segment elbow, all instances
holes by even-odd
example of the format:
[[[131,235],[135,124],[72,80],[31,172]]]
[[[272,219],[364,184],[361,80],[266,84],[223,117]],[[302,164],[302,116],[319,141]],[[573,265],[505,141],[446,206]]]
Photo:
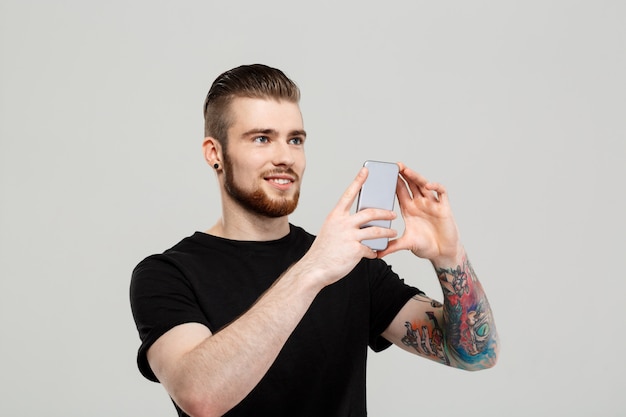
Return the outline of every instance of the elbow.
[[[175,403],[187,414],[191,417],[217,417],[221,416],[229,410],[226,409],[217,402],[200,393],[196,392],[192,389],[189,390],[180,390],[179,392],[173,393],[172,397]]]
[[[493,368],[496,364],[497,360],[495,359],[491,361],[484,361],[480,363],[470,364],[466,364],[468,363],[454,365],[452,366],[458,369],[470,372],[475,372],[487,370]]]
[[[493,368],[497,364],[500,352],[499,347],[499,342],[497,336],[493,341],[491,348],[487,350],[486,360],[484,361],[484,365],[481,370]]]
[[[487,370],[492,368],[496,365],[497,361],[497,357],[493,357],[495,358],[491,358],[488,360],[484,361],[476,366],[468,368],[467,370],[474,372],[476,371],[480,371]]]
[[[498,354],[497,350],[492,352],[491,352],[480,360],[475,363],[460,367],[463,369],[472,372],[485,370],[493,368],[497,364],[498,358]]]
[[[185,400],[175,400],[176,404],[187,414],[191,417],[217,417],[222,416],[225,412],[220,412],[210,405],[201,402],[197,402]]]
[[[463,370],[472,372],[485,370],[493,368],[497,363],[499,355],[499,350],[497,345],[489,349],[486,349],[476,355],[472,356],[466,354],[464,355],[457,354],[451,356],[450,366]]]
[[[224,414],[213,412],[215,411],[201,407],[196,409],[193,405],[191,408],[185,408],[181,406],[180,408],[188,415],[191,417],[218,417],[223,415]]]
[[[486,365],[483,369],[488,369],[492,368],[497,364],[498,360],[498,353],[495,353],[493,357],[488,361]]]

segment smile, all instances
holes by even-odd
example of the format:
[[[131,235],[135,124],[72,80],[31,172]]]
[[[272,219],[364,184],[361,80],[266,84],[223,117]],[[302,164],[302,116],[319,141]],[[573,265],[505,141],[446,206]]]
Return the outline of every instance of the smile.
[[[269,181],[278,184],[283,185],[291,183],[292,181],[288,179],[274,178],[270,178]]]

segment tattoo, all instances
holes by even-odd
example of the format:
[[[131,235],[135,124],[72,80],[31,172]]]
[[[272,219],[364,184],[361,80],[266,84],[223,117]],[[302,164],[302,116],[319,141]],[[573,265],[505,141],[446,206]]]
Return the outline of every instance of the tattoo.
[[[414,296],[413,295],[412,299],[422,302],[428,302],[434,308],[439,308],[443,306],[441,303],[428,297],[419,294]]]
[[[444,292],[444,306],[443,310],[447,333],[446,345],[450,353],[454,353],[461,361],[470,364],[479,364],[484,361],[488,362],[495,359],[496,341],[495,328],[493,324],[490,307],[484,293],[468,260],[466,258],[462,264],[454,268],[438,268],[436,271]]]
[[[435,326],[430,334],[427,326],[422,326],[422,334],[418,331],[417,326],[413,326],[409,321],[405,322],[404,325],[406,328],[406,336],[402,337],[402,342],[407,346],[411,347],[423,355],[430,356],[435,356],[448,365],[450,365],[450,361],[446,355],[444,348],[443,336],[443,332],[440,327],[435,316],[432,312],[428,312],[428,317],[432,319]]]
[[[402,339],[402,343],[407,346],[414,348],[419,353],[428,356],[435,356],[448,365],[450,364],[449,360],[445,353],[443,332],[433,312],[427,312],[427,317],[433,322],[434,328],[429,332],[428,326],[422,325],[422,332],[421,336],[418,330],[418,326],[406,321],[405,326],[407,330],[406,334]],[[437,301],[421,296],[415,296],[414,299],[424,302],[430,302],[433,307],[442,306]]]

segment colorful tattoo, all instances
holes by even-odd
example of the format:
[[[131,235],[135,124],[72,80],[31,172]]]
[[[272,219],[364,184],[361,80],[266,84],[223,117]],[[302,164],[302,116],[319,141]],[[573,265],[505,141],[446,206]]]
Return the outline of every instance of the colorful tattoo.
[[[437,268],[436,271],[444,292],[444,307],[443,311],[446,324],[447,337],[446,342],[447,350],[461,361],[471,365],[479,365],[483,363],[494,362],[496,353],[496,336],[489,305],[485,295],[469,262],[466,258],[463,263],[455,268]]]
[[[449,365],[449,360],[445,353],[443,332],[433,312],[426,312],[427,316],[432,322],[434,327],[429,331],[428,327],[424,325],[421,329],[422,331],[421,336],[417,326],[409,322],[404,322],[407,329],[406,335],[402,339],[402,343],[407,346],[411,347],[421,354],[424,355],[437,357],[443,362]],[[439,308],[443,305],[436,301],[420,295],[413,296],[413,299],[423,302],[429,302],[433,308]]]

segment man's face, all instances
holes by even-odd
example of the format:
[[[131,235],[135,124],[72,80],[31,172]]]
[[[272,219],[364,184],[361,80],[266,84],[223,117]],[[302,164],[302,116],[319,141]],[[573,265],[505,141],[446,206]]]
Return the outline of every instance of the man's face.
[[[248,210],[267,217],[281,217],[292,213],[296,208],[299,197],[301,180],[305,167],[304,143],[306,136],[298,103],[268,99],[234,98],[230,107],[232,124],[228,130],[228,144],[223,156],[223,166],[225,178],[225,190],[232,199]]]

